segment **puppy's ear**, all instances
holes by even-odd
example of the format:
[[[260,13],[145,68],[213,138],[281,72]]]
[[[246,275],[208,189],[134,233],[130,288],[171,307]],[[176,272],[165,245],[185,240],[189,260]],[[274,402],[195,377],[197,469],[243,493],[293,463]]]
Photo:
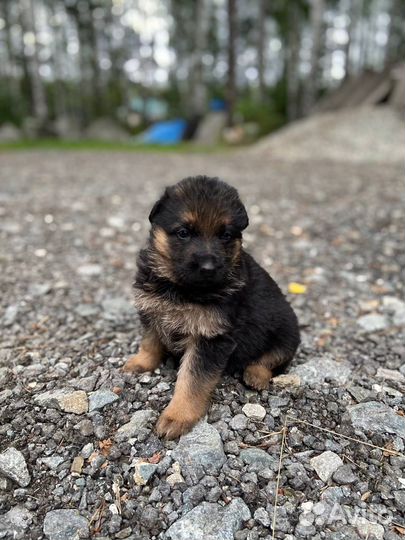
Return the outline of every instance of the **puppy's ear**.
[[[238,228],[242,231],[248,226],[249,222],[249,221],[247,213],[245,206],[241,203],[239,208],[237,212],[236,221]]]
[[[150,212],[149,217],[150,224],[155,222],[158,215],[162,210],[168,198],[169,198],[168,189],[166,189],[164,193],[158,201],[156,201]]]

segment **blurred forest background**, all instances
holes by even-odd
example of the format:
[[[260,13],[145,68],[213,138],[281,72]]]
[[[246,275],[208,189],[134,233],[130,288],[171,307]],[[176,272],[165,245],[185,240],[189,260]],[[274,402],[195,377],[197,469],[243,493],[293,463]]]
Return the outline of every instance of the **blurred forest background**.
[[[221,116],[225,126],[247,125],[245,132],[255,137],[268,133],[290,121],[308,114],[322,104],[323,96],[346,84],[350,80],[364,81],[360,85],[371,84],[371,76],[389,73],[405,55],[405,0],[393,0],[229,0],[0,0],[0,128],[6,126],[8,135],[31,137],[50,136],[72,139],[84,136],[97,138],[107,125],[107,138],[115,139],[139,133],[155,123],[180,118],[185,122],[181,138],[191,138],[199,124],[209,111]],[[228,138],[237,141],[243,136],[231,131]]]

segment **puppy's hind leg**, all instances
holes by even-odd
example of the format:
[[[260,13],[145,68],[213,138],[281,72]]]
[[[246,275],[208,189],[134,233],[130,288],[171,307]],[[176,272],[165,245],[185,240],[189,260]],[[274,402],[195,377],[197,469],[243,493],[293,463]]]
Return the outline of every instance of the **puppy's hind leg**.
[[[249,364],[245,367],[243,378],[246,385],[257,390],[263,390],[268,388],[271,380],[273,377],[273,371],[283,365],[288,363],[292,359],[292,355],[289,351],[285,351],[281,349],[273,349],[273,350],[265,354],[256,361]]]
[[[122,371],[128,372],[141,373],[147,371],[153,371],[159,367],[164,357],[164,348],[157,334],[152,330],[148,328],[143,338],[138,353],[130,357],[125,364]]]

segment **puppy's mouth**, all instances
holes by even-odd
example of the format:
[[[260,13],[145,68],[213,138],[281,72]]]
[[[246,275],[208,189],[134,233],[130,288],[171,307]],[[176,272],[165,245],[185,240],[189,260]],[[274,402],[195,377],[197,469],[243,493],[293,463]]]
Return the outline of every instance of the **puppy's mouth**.
[[[226,273],[223,268],[220,269],[212,270],[190,269],[184,270],[183,268],[178,274],[178,281],[180,285],[197,287],[200,289],[207,289],[220,288],[226,285]]]

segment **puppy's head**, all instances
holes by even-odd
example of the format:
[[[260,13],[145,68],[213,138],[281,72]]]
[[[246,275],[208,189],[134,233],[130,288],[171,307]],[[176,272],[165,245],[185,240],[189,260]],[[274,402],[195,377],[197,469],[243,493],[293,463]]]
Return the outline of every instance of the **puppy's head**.
[[[155,271],[163,277],[179,285],[211,288],[224,286],[232,277],[239,260],[241,245],[241,232],[249,225],[246,211],[238,196],[236,189],[217,179],[203,176],[187,178],[175,185],[166,189],[163,195],[155,204],[149,216],[152,225],[151,234],[151,245]]]

